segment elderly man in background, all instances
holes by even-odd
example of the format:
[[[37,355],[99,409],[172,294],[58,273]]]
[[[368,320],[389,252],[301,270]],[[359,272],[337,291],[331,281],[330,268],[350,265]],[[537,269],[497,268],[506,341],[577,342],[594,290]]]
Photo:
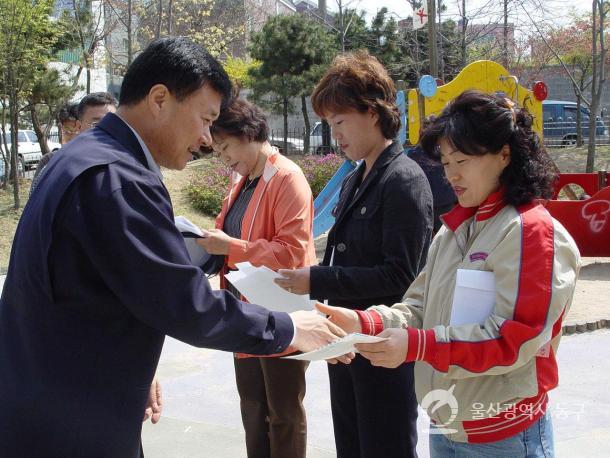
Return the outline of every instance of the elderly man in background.
[[[58,117],[58,121],[61,131],[61,144],[64,145],[81,133],[93,127],[108,113],[116,113],[117,102],[113,95],[107,92],[96,92],[84,96],[78,104],[72,103],[66,104],[60,111]],[[37,165],[32,182],[32,191],[38,183],[38,177],[43,170],[58,150],[55,150],[43,156]]]

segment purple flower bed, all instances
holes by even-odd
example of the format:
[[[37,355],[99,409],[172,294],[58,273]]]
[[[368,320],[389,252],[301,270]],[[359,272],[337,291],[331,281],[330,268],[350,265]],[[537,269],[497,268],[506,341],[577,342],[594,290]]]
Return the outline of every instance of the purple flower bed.
[[[323,156],[303,156],[294,160],[301,168],[312,190],[314,198],[320,193],[337,170],[346,159],[336,154],[328,154]]]
[[[220,212],[223,200],[228,190],[230,179],[230,170],[216,158],[211,157],[202,160],[203,165],[191,181],[186,186],[187,193],[194,208],[210,216],[215,216]],[[312,189],[314,198],[318,195],[345,159],[339,155],[330,154],[323,156],[311,156],[291,157],[292,160],[300,166]]]

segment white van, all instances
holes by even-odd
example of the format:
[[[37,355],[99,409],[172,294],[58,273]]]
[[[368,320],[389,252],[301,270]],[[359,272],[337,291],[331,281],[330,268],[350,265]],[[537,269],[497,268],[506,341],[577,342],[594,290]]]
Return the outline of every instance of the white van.
[[[18,130],[18,148],[19,160],[26,168],[33,167],[39,162],[42,157],[42,154],[38,138],[34,131],[30,130]],[[52,151],[60,148],[62,146],[59,143],[48,141],[49,151]],[[0,140],[2,143],[1,147],[4,149],[4,139],[2,138],[2,134],[0,131]],[[11,147],[11,143],[9,140],[8,145],[9,151]],[[6,134],[10,134],[9,130]]]

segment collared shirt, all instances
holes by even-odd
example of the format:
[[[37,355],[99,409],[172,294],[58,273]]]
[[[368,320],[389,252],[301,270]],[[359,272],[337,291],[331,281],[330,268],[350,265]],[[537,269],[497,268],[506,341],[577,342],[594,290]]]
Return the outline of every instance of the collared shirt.
[[[163,180],[163,176],[160,169],[159,165],[155,161],[150,151],[143,140],[137,132],[126,120],[121,117],[117,115],[130,129],[133,133],[137,139],[146,157],[147,163],[149,169],[157,174],[161,180]]]
[[[241,239],[242,225],[244,215],[249,205],[260,178],[260,176],[252,180],[246,179],[246,184],[243,185],[234,203],[228,211],[224,221],[223,230],[227,235],[234,238]],[[240,297],[240,292],[228,281],[225,288],[237,297]]]

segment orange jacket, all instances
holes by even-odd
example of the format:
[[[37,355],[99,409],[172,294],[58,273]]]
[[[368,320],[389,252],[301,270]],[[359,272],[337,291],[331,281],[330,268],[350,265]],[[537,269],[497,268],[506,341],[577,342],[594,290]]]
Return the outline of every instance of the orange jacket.
[[[255,266],[264,265],[273,270],[304,267],[317,263],[312,231],[314,210],[312,193],[309,185],[300,168],[294,162],[275,151],[267,159],[262,176],[257,185],[243,218],[240,240],[235,240],[231,243],[221,276],[221,288],[226,286],[224,275],[228,268],[234,269],[236,263],[248,261]],[[246,178],[235,173],[231,178],[231,186],[228,194],[223,202],[222,209],[216,220],[216,228],[223,229],[225,217],[235,200],[244,184]]]
[[[271,269],[304,267],[316,263],[316,258],[312,232],[313,220],[313,200],[310,187],[300,168],[291,160],[281,155],[277,151],[268,157],[262,176],[257,185],[243,218],[241,235],[241,239],[231,243],[227,260],[228,267],[234,269],[236,263],[247,261],[256,266],[264,265]],[[216,228],[222,229],[226,215],[245,182],[246,178],[234,173],[229,192],[223,203],[221,212],[216,219]]]

